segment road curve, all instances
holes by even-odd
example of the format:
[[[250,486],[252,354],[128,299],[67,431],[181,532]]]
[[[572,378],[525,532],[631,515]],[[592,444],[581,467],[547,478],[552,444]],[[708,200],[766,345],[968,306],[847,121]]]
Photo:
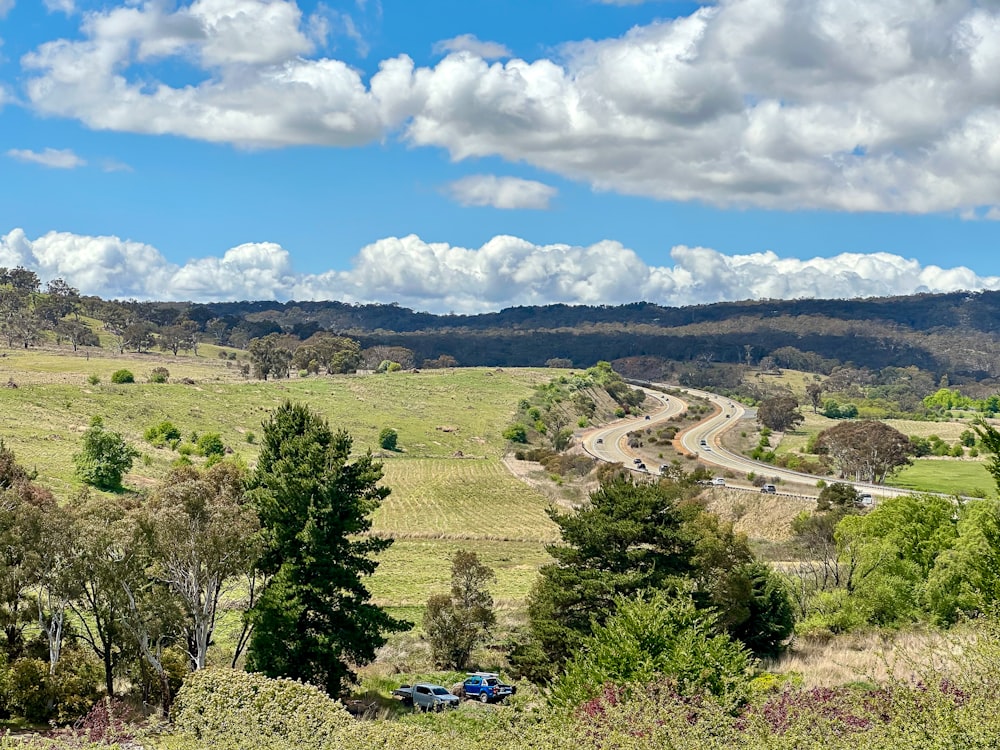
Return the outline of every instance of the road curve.
[[[754,460],[728,450],[722,446],[721,437],[724,432],[735,427],[748,411],[743,405],[726,397],[703,390],[653,383],[648,385],[669,390],[671,395],[640,385],[647,394],[661,403],[660,407],[645,417],[627,417],[589,433],[582,439],[585,451],[599,460],[620,463],[638,473],[659,474],[658,467],[650,466],[645,471],[635,468],[635,459],[643,459],[640,453],[628,447],[627,440],[628,433],[663,423],[687,409],[687,403],[673,394],[682,393],[708,401],[718,407],[719,411],[682,432],[680,442],[684,450],[698,457],[701,462],[744,477],[751,472],[784,482],[814,488],[819,480],[831,481],[829,477],[810,474],[782,468]],[[869,494],[876,498],[911,494],[909,490],[868,483],[839,480],[852,485],[860,492]],[[752,490],[756,489],[748,482],[737,481],[736,486]]]

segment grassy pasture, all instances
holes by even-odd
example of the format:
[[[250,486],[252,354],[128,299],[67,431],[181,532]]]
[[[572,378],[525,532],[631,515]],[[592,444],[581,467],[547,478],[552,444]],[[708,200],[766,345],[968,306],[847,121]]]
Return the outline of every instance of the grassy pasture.
[[[980,495],[992,498],[998,497],[993,477],[987,472],[983,462],[978,460],[916,459],[912,466],[904,468],[891,478],[889,483],[893,486],[920,491],[937,492],[952,495]]]
[[[239,458],[252,465],[259,447],[246,441],[248,432],[259,434],[268,412],[286,399],[304,402],[353,436],[356,453],[371,449],[385,462],[384,484],[393,491],[374,518],[375,530],[399,539],[385,555],[370,585],[379,603],[404,610],[423,605],[429,594],[446,589],[450,575],[449,557],[460,548],[473,549],[498,572],[493,596],[500,602],[522,602],[540,566],[547,560],[543,545],[556,538],[555,527],[545,514],[547,498],[515,479],[499,461],[507,446],[500,433],[511,420],[519,400],[530,395],[531,387],[552,378],[552,370],[471,368],[376,375],[296,378],[267,382],[242,380],[237,370],[213,354],[214,347],[202,346],[198,357],[151,354],[116,356],[105,350],[87,355],[66,350],[5,350],[0,358],[0,385],[11,379],[18,388],[0,388],[0,435],[24,465],[37,468],[40,481],[66,500],[83,485],[75,477],[72,457],[80,445],[79,437],[94,415],[103,416],[106,427],[123,433],[144,455],[124,481],[127,487],[147,487],[165,474],[178,453],[148,445],[141,436],[147,427],[168,419],[188,438],[193,433],[218,432]],[[387,426],[398,430],[400,452],[381,453],[377,444],[378,431]],[[112,386],[109,375],[121,367],[131,370],[139,383]],[[148,372],[159,365],[169,368],[171,383],[147,384]],[[85,382],[91,373],[101,377],[98,386]],[[173,382],[187,376],[195,385]]]

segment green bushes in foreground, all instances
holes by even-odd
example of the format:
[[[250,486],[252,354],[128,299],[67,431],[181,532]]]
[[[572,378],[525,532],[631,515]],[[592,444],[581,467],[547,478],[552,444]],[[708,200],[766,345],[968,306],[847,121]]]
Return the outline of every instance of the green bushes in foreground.
[[[913,665],[914,679],[842,687],[802,689],[775,681],[771,688],[752,689],[748,702],[741,707],[679,690],[677,681],[666,678],[616,686],[610,684],[570,712],[549,708],[546,703],[519,692],[512,704],[486,708],[470,702],[442,715],[411,715],[395,721],[360,721],[352,719],[343,707],[314,688],[297,683],[226,670],[204,670],[188,677],[174,707],[176,733],[156,739],[152,746],[172,750],[212,748],[259,750],[294,747],[304,750],[399,747],[416,750],[487,745],[514,750],[548,748],[555,750],[642,750],[668,747],[677,750],[856,750],[963,748],[972,750],[996,747],[1000,728],[1000,628],[995,621],[983,621],[964,639],[950,644],[951,667],[941,672],[941,661],[928,654],[923,666]]]

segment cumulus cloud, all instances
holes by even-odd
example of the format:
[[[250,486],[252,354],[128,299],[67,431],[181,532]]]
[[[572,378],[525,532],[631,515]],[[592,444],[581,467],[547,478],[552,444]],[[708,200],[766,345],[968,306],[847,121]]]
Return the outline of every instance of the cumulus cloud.
[[[80,38],[50,41],[23,58],[30,104],[42,114],[77,118],[93,128],[177,135],[256,148],[306,144],[350,146],[376,141],[401,130],[410,144],[445,148],[453,159],[496,156],[527,164],[608,190],[672,200],[699,200],[718,205],[925,213],[1000,206],[1000,89],[994,83],[1000,59],[1000,6],[973,0],[802,1],[722,0],[685,16],[634,28],[621,37],[567,44],[556,59],[489,61],[501,49],[471,37],[456,37],[441,47],[452,51],[433,67],[417,67],[406,55],[386,60],[368,81],[341,60],[313,56],[320,33],[292,0],[197,0],[177,7],[159,0],[130,0],[124,6],[83,14]],[[177,56],[203,69],[203,81],[177,88],[155,80],[148,64]]]
[[[0,18],[4,18],[15,5],[15,0],[0,0]]]
[[[469,52],[486,60],[511,57],[511,51],[504,45],[496,42],[479,40],[474,34],[464,34],[453,38],[436,42],[433,47],[433,51],[437,54],[443,54],[457,52]]]
[[[488,206],[501,209],[548,209],[550,201],[558,194],[556,189],[540,182],[510,177],[500,177],[493,175],[472,175],[451,183],[447,189],[452,198],[463,206]]]
[[[84,293],[110,298],[211,301],[251,299],[332,299],[348,302],[396,302],[407,307],[441,313],[449,311],[477,313],[518,305],[569,304],[620,304],[642,300],[673,306],[759,298],[845,298],[1000,288],[1000,276],[981,276],[966,267],[944,268],[886,253],[863,254],[845,253],[831,258],[783,259],[772,252],[726,255],[710,248],[678,246],[671,249],[669,265],[651,266],[623,244],[608,240],[584,247],[561,244],[538,245],[514,236],[497,236],[477,249],[429,242],[414,235],[383,238],[360,249],[350,270],[308,274],[295,272],[288,250],[271,242],[248,243],[226,250],[221,256],[195,259],[181,265],[169,262],[155,247],[137,241],[53,232],[31,240],[20,228],[0,237],[0,267],[22,265],[36,271],[43,280],[61,277]]]
[[[47,148],[40,152],[21,149],[11,149],[6,152],[8,157],[24,162],[33,163],[52,168],[65,169],[72,169],[85,166],[87,162],[68,149],[59,149]]]

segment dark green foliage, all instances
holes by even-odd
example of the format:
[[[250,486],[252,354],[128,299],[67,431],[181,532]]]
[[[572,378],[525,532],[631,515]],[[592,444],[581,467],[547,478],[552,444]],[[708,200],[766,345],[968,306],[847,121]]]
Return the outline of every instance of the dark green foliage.
[[[851,485],[846,483],[836,482],[826,486],[821,490],[817,502],[817,510],[826,511],[834,507],[853,507],[860,501],[860,493]]]
[[[788,609],[779,601],[785,592],[756,568],[747,540],[689,498],[696,490],[689,478],[649,484],[611,473],[591,495],[590,502],[573,513],[549,513],[560,529],[562,543],[546,548],[556,562],[542,568],[541,575],[528,599],[531,644],[523,644],[512,653],[511,660],[522,672],[543,673],[546,665],[537,661],[542,653],[550,670],[557,670],[614,610],[617,597],[689,587],[699,607],[718,610],[720,627],[754,640],[756,648],[764,653],[779,649],[788,634],[787,621]]]
[[[503,431],[502,436],[506,439],[512,442],[524,444],[528,443],[526,427],[520,423],[515,423]]]
[[[83,436],[83,443],[81,451],[73,456],[77,475],[86,483],[105,490],[120,490],[122,476],[131,469],[134,459],[139,456],[139,452],[125,441],[124,437],[119,433],[105,430],[101,417],[94,417],[90,426]]]
[[[132,372],[126,369],[120,369],[111,374],[111,382],[115,384],[129,384],[135,382],[134,376]]]
[[[203,456],[210,458],[214,457],[219,458],[225,455],[225,447],[223,442],[219,433],[206,433],[198,437],[196,444],[199,453]]]
[[[266,674],[304,680],[336,696],[353,675],[348,665],[368,663],[385,640],[384,633],[405,630],[410,624],[394,619],[369,601],[370,595],[362,580],[378,567],[374,556],[389,547],[393,540],[367,534],[371,527],[370,516],[390,491],[378,485],[382,468],[369,454],[350,462],[352,440],[345,431],[332,432],[325,421],[304,406],[286,402],[271,415],[264,427],[257,467],[249,483],[249,497],[257,509],[263,533],[264,550],[259,565],[261,572],[272,576],[250,616],[255,627],[248,650],[247,668]]]
[[[529,598],[528,606],[532,634],[555,669],[578,648],[583,638],[590,635],[592,623],[601,623],[611,614],[616,595],[632,595],[643,590],[664,588],[693,572],[694,540],[683,530],[683,515],[676,502],[684,495],[681,486],[638,483],[626,478],[614,477],[592,493],[589,503],[575,512],[566,514],[550,510],[550,516],[560,528],[562,543],[546,548],[556,562],[542,568],[541,575]]]
[[[396,430],[389,427],[384,427],[379,434],[378,439],[380,447],[385,450],[397,451],[398,434]]]
[[[164,421],[156,425],[147,428],[144,433],[144,439],[148,442],[157,447],[162,447],[167,444],[181,439],[181,432],[174,424],[168,421]]]
[[[758,561],[745,565],[737,571],[737,577],[746,587],[741,596],[733,599],[733,605],[745,611],[745,619],[728,629],[731,634],[757,656],[775,656],[781,651],[785,643],[792,634],[795,624],[795,612],[788,594],[779,576],[766,565]]]
[[[169,370],[164,367],[157,367],[152,369],[149,379],[149,382],[159,384],[167,383],[169,376]]]
[[[639,594],[634,597],[616,599],[614,614],[588,638],[567,665],[566,671],[553,683],[550,701],[557,706],[572,708],[601,694],[607,685],[645,687],[657,682],[671,682],[680,695],[700,698],[709,694],[731,708],[745,701],[753,661],[745,649],[715,628],[712,615],[698,609],[689,594],[669,596],[660,591],[647,596]]]

